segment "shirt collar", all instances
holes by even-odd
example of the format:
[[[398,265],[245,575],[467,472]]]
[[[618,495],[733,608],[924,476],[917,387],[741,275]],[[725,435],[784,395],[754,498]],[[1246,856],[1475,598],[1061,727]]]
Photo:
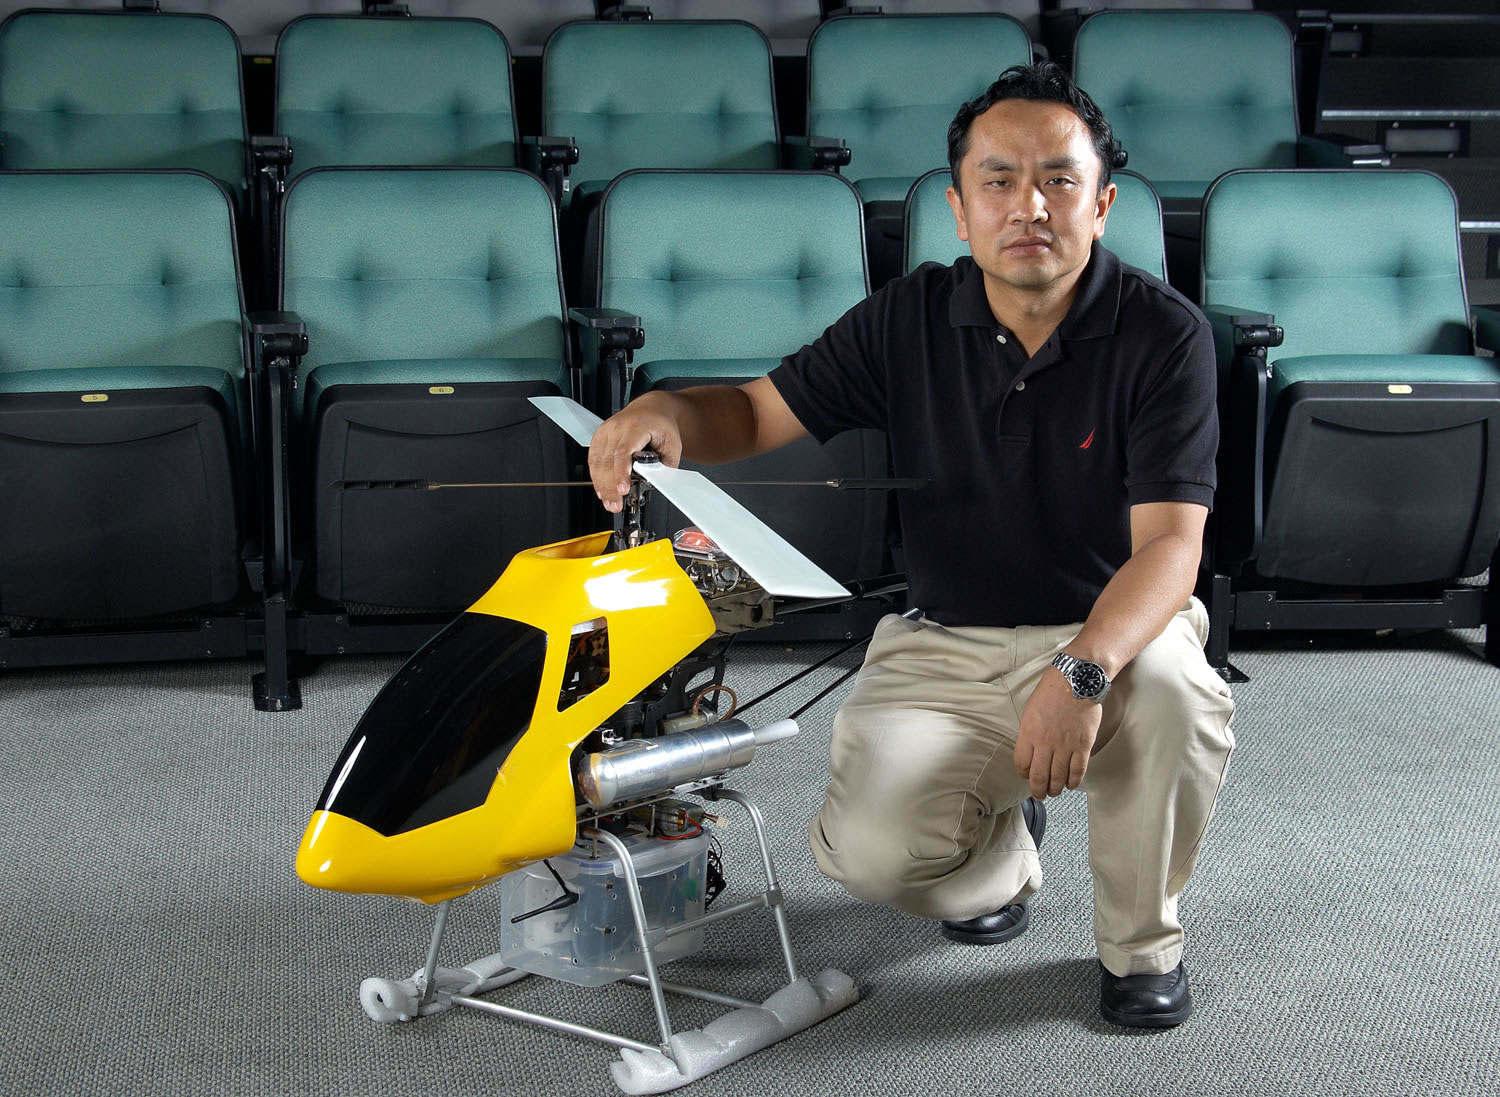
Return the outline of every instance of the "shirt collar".
[[[1089,261],[1082,273],[1075,298],[1058,329],[1058,335],[1065,340],[1110,336],[1115,330],[1119,307],[1121,284],[1121,265],[1116,256],[1096,242]],[[970,326],[994,327],[997,323],[985,295],[983,275],[970,256],[960,256],[953,265],[956,283],[949,307],[950,322],[953,327]]]

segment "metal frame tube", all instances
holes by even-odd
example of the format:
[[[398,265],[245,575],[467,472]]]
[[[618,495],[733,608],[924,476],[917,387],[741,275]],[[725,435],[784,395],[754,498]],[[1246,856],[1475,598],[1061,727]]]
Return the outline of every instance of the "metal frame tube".
[[[761,1004],[685,984],[667,981],[662,981],[660,985],[666,992],[735,1008],[758,1008]],[[642,975],[626,976],[622,981],[643,986],[649,986],[649,981]]]
[[[728,799],[738,804],[745,810],[751,821],[757,838],[767,883],[765,901],[773,912],[787,970],[789,982],[795,982],[798,977],[796,963],[792,950],[783,899],[767,840],[763,816],[757,805],[746,796],[732,789],[721,787],[715,793],[717,798]]]
[[[771,905],[766,895],[763,893],[752,898],[744,900],[731,906],[709,912],[670,926],[652,931],[653,935],[664,939],[684,933],[700,929],[709,924],[723,920],[746,911]]]
[[[433,931],[424,967],[422,994],[419,1005],[424,1005],[431,1001],[434,993],[434,982],[440,948],[445,934],[451,899],[442,902],[437,906]]]
[[[512,1019],[535,1024],[546,1028],[592,1039],[619,1047],[648,1052],[660,1050],[648,1044],[594,1028],[468,996],[456,996],[451,1000],[456,1004]]]
[[[620,858],[627,883],[627,896],[635,919],[637,936],[640,942],[646,977],[649,982],[653,1007],[656,1013],[662,1038],[661,1051],[670,1058],[671,1025],[657,968],[643,901],[640,894],[639,880],[630,851],[623,841],[607,831],[591,827],[588,832],[590,836],[604,841]]]

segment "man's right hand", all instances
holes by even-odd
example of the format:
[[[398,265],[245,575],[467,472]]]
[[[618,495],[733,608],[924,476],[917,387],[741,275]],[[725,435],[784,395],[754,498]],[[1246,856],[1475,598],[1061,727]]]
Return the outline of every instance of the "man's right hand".
[[[740,386],[701,385],[673,391],[655,390],[642,394],[604,422],[594,433],[589,450],[589,473],[597,495],[607,511],[618,514],[629,491],[633,456],[649,447],[667,466],[678,467],[686,448],[691,461],[712,465],[739,460],[783,446],[807,433],[768,377],[761,377]]]
[[[652,398],[666,395],[649,393],[639,397],[600,425],[593,435],[588,454],[589,473],[597,496],[607,511],[619,514],[630,488],[631,470],[634,456],[649,448],[667,465],[676,467],[681,460],[682,444],[681,433],[675,417],[670,414],[670,399]]]

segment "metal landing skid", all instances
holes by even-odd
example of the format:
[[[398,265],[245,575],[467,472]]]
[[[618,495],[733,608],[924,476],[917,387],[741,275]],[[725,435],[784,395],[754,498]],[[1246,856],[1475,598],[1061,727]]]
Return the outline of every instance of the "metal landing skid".
[[[765,876],[765,889],[742,901],[662,928],[649,927],[633,857],[623,840],[594,826],[582,829],[582,835],[605,843],[620,860],[644,962],[644,973],[625,977],[625,981],[648,989],[660,1036],[656,1045],[552,1016],[523,1010],[481,997],[525,978],[548,978],[509,967],[498,953],[457,969],[438,966],[452,899],[438,905],[425,967],[406,980],[367,978],[360,986],[361,1005],[373,1020],[390,1023],[406,1021],[459,1006],[589,1039],[620,1049],[620,1058],[609,1066],[618,1088],[629,1094],[659,1093],[680,1087],[798,1032],[845,1008],[859,997],[849,976],[829,968],[810,978],[799,976],[790,941],[783,897],[767,842],[762,813],[748,797],[727,788],[712,786],[698,793],[708,799],[735,801],[746,811],[754,828]],[[672,937],[758,909],[769,909],[775,922],[788,982],[763,1002],[747,1001],[702,988],[662,980],[658,972],[655,948]],[[665,996],[669,993],[725,1006],[729,1011],[700,1029],[673,1033]]]

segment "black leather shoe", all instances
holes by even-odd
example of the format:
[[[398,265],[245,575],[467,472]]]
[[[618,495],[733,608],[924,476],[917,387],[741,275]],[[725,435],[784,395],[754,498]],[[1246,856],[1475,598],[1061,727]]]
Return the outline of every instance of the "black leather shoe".
[[[1005,905],[995,911],[969,919],[940,921],[942,936],[958,943],[977,945],[999,944],[1019,936],[1029,927],[1029,906],[1025,903]]]
[[[1021,935],[1029,926],[1029,906],[1026,902],[1004,905],[995,911],[965,920],[941,920],[941,932],[943,936],[958,943],[978,945],[987,945],[1003,943]],[[1039,848],[1046,828],[1046,811],[1043,803],[1029,797],[1022,805],[1023,819],[1035,845]]]
[[[1167,1028],[1180,1024],[1191,1015],[1193,1008],[1185,967],[1180,963],[1173,970],[1164,974],[1140,974],[1121,977],[1113,974],[1101,965],[1101,987],[1100,1010],[1105,1019],[1118,1025],[1141,1028]]]

